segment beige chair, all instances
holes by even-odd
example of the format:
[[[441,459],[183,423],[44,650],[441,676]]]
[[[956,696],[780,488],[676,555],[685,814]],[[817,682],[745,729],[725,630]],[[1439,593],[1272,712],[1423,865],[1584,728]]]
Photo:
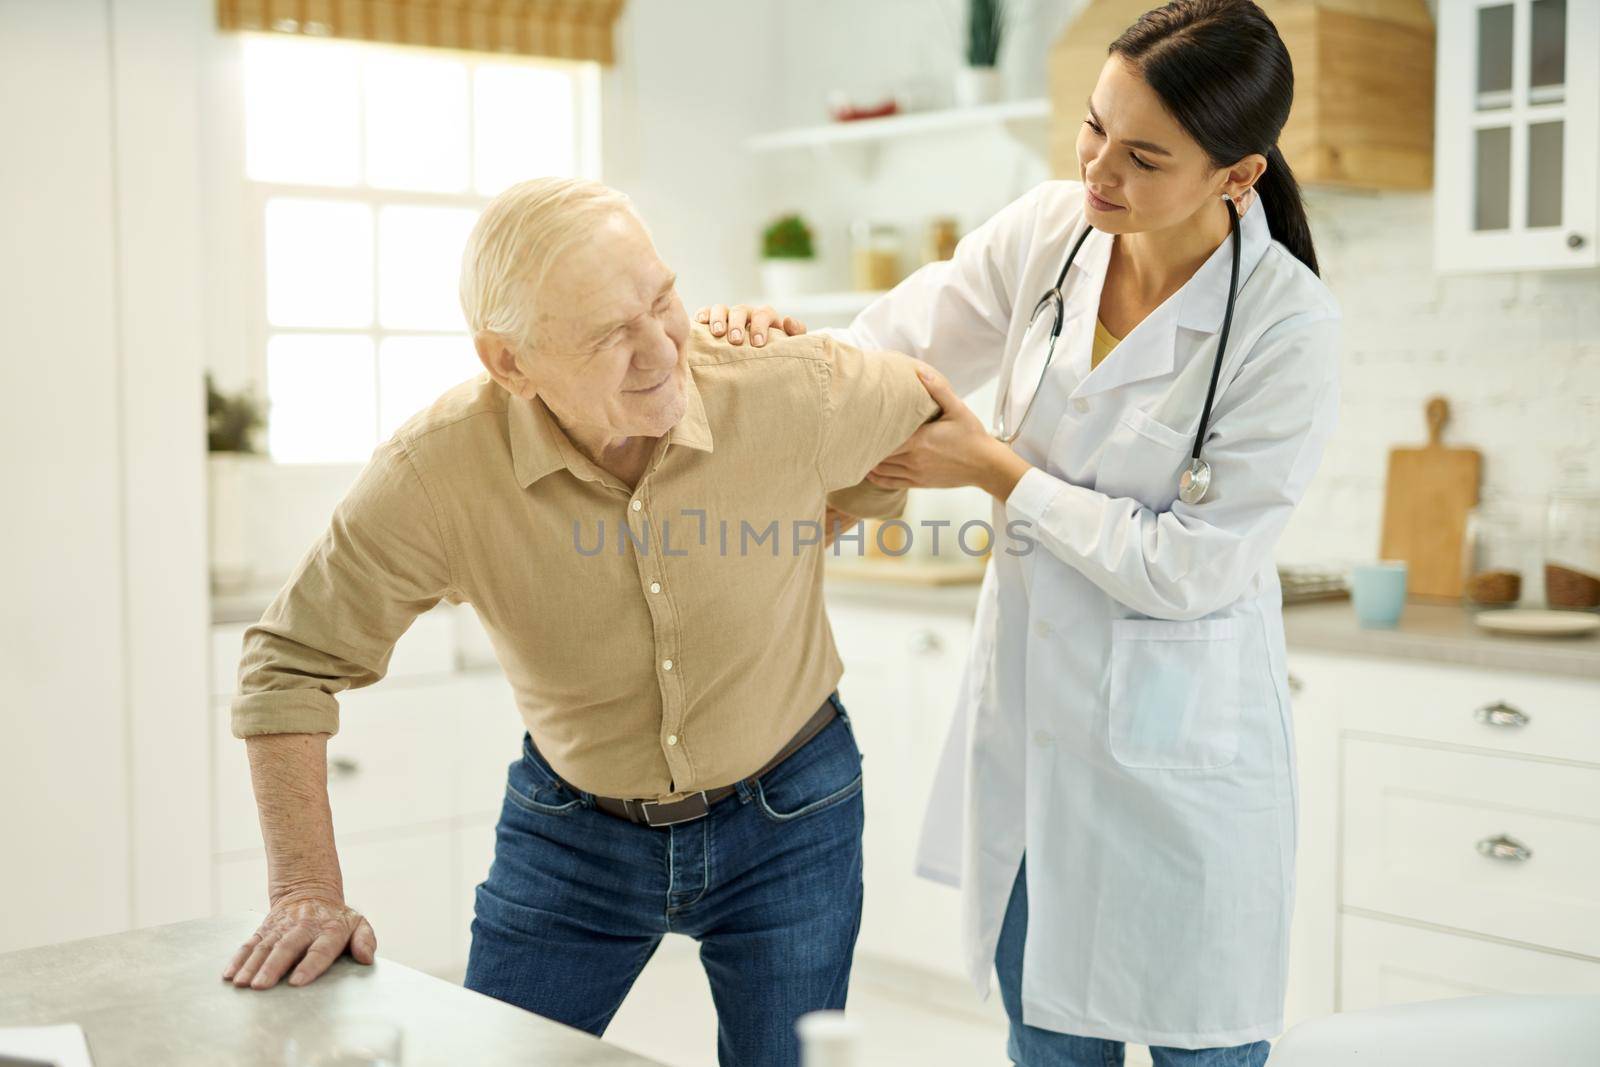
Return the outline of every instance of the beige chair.
[[[1269,1059],[1269,1067],[1600,1067],[1600,996],[1537,996],[1491,995],[1415,1003],[1339,1014],[1299,1024],[1278,1041]]]

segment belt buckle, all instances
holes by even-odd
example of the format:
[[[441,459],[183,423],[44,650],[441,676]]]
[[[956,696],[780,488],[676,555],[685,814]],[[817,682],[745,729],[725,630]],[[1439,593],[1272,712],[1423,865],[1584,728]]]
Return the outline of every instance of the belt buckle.
[[[663,828],[695,820],[704,817],[709,811],[706,795],[703,791],[668,804],[662,804],[652,801],[639,802],[639,809],[647,825],[653,828]],[[691,806],[691,813],[679,818],[663,818],[659,822],[653,813],[660,808],[678,808],[685,805]]]

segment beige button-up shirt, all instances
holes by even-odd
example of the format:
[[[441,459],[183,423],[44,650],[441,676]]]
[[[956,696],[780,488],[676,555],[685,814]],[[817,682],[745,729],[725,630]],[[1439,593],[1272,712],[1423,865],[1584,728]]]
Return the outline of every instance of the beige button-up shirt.
[[[690,339],[686,416],[661,441],[633,490],[588,460],[569,440],[543,403],[515,397],[484,375],[454,387],[379,447],[315,544],[245,639],[233,716],[234,734],[337,731],[337,692],[378,682],[396,642],[417,615],[442,601],[472,604],[492,641],[533,741],[562,777],[582,790],[613,797],[664,798],[729,784],[755,772],[790,739],[834,688],[843,672],[824,611],[821,521],[826,494],[852,486],[938,411],[903,354],[861,352],[822,336],[776,337],[763,349],[728,346],[697,325]]]

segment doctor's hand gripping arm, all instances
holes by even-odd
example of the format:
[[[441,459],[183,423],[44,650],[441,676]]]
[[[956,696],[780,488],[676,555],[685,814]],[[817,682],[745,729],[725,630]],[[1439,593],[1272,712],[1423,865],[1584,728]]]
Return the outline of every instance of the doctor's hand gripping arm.
[[[981,423],[934,383],[929,386],[946,415],[918,431],[902,449],[875,468],[870,480],[885,487],[977,484],[1005,503],[1009,519],[1024,521],[1032,546],[1009,552],[1044,549],[1073,566],[1116,600],[1145,616],[1175,620],[1199,619],[1236,601],[1253,575],[1271,559],[1273,548],[1313,476],[1338,417],[1337,318],[1319,313],[1287,320],[1265,333],[1217,403],[1201,454],[1214,472],[1211,493],[1196,506],[1175,500],[1169,511],[1155,512],[1136,499],[1112,496],[1068,482],[1030,465],[982,431]]]

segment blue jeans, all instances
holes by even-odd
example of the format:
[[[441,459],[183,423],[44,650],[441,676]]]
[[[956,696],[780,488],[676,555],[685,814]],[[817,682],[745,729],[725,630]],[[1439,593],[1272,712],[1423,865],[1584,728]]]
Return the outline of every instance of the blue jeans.
[[[567,790],[525,737],[522,758],[511,766],[492,868],[477,892],[466,987],[599,1036],[667,932],[696,938],[717,1011],[719,1062],[727,1067],[791,1067],[799,1062],[795,1019],[813,1010],[843,1009],[862,907],[862,831],[861,759],[848,719],[834,696],[839,715],[807,744],[749,788],[743,785],[698,821],[660,828],[637,825],[598,811],[591,796]]]
[[[1071,1035],[1029,1026],[1023,1022],[1022,993],[1023,952],[1028,916],[1025,860],[1013,887],[996,952],[996,968],[1004,1006],[1010,1021],[1007,1055],[1019,1067],[1120,1067],[1124,1062],[1125,1042]],[[1271,1047],[1265,1040],[1241,1046],[1197,1050],[1151,1046],[1150,1051],[1154,1067],[1263,1067]]]

